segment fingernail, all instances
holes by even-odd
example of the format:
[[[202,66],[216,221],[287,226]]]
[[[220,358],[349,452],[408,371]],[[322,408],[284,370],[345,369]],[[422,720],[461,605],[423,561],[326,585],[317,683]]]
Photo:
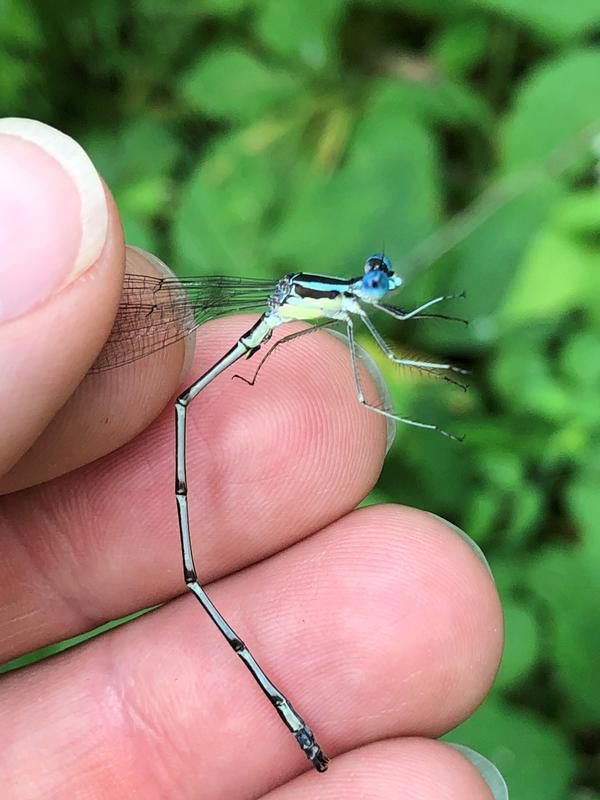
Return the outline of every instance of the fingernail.
[[[137,272],[145,271],[140,265],[139,259],[142,259],[151,264],[158,275],[171,278],[177,278],[176,274],[160,259],[156,256],[141,248],[136,246],[126,246],[126,272],[135,274]],[[184,378],[190,370],[194,356],[196,336],[195,331],[184,338],[184,357],[180,375],[180,381]],[[185,289],[182,288],[181,292],[185,293]]]
[[[492,578],[494,579],[493,573],[485,556],[479,545],[460,528],[442,517],[432,512],[426,512],[444,524],[455,533],[459,535],[463,540],[471,549],[476,555],[487,570]]]
[[[103,185],[91,161],[79,144],[65,134],[39,121],[20,118],[0,118],[0,307],[0,321],[23,314],[75,279],[96,261],[102,250],[107,235],[108,211]]]
[[[503,777],[497,767],[489,760],[476,751],[461,744],[447,743],[450,746],[461,753],[478,771],[488,786],[495,800],[509,800],[508,789]]]
[[[359,344],[355,343],[357,355],[366,368],[377,388],[380,401],[383,407],[387,409],[391,408],[392,404],[390,393],[384,378],[376,363],[370,354],[363,348]],[[386,456],[389,451],[394,441],[396,430],[396,421],[388,417],[385,417],[387,425],[386,436]],[[346,347],[349,347],[348,337],[339,331],[329,329],[328,332],[343,341]]]

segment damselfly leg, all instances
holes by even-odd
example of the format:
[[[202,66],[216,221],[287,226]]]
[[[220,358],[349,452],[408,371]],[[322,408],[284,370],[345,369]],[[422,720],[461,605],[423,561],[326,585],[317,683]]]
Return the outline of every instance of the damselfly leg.
[[[456,294],[439,296],[424,303],[411,311],[407,312],[384,303],[374,303],[373,306],[379,309],[399,320],[404,321],[412,319],[422,314],[422,312],[434,305],[444,301],[461,298],[465,298],[465,292]]]
[[[463,441],[464,437],[457,436],[449,432],[434,424],[426,423],[400,416],[391,410],[380,407],[367,401],[365,397],[359,372],[353,321],[349,316],[346,321],[349,348],[351,361],[351,365],[359,402],[366,408],[395,421],[419,428],[435,431],[446,437],[458,442]]]
[[[415,368],[428,373],[437,378],[450,382],[466,391],[466,385],[445,375],[441,375],[436,371],[447,371],[465,375],[469,374],[467,370],[458,367],[444,362],[438,363],[431,361],[427,361],[404,358],[398,356],[392,351],[370,319],[366,314],[362,314],[361,319],[371,334],[373,338],[387,358],[398,365]]]
[[[280,339],[271,346],[262,358],[259,363],[252,378],[248,379],[237,373],[232,376],[232,380],[236,378],[253,387],[258,375],[266,361],[270,358],[276,349],[280,346],[284,344],[320,329],[330,327],[336,324],[338,321],[327,320],[327,321],[313,325],[285,336]]]

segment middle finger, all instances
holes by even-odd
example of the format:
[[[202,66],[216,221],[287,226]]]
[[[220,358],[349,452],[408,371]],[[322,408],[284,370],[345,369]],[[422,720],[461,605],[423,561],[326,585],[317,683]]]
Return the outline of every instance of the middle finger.
[[[231,370],[208,387],[191,407],[188,428],[188,476],[192,533],[201,580],[214,579],[291,544],[347,512],[366,495],[378,476],[385,449],[385,424],[380,416],[367,412],[357,402],[346,348],[334,337],[318,332],[280,349],[253,387],[230,380]],[[2,499],[0,530],[4,556],[0,568],[0,624],[3,628],[4,659],[183,592],[173,485],[174,428],[171,408],[131,444],[69,475]],[[199,374],[248,327],[248,318],[221,320],[205,327],[193,374]],[[252,362],[239,370],[251,375],[255,367]]]
[[[392,505],[356,510],[309,539],[209,587],[211,597],[244,636],[277,684],[287,689],[330,756],[381,738],[404,735],[437,736],[462,720],[483,699],[497,667],[502,643],[502,624],[497,595],[488,572],[463,539],[430,515]],[[3,755],[10,786],[11,774],[35,780],[29,756],[40,752],[65,794],[64,776],[87,797],[105,797],[116,784],[122,797],[134,792],[148,798],[172,796],[213,798],[254,797],[309,766],[295,742],[190,595],[43,664],[7,676],[0,684],[0,699],[7,730],[13,731],[14,748]]]

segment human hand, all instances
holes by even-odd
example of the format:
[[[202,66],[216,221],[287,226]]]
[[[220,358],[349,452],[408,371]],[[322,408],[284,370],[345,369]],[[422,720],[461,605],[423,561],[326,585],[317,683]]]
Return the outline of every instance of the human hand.
[[[303,797],[487,800],[493,796],[479,773],[457,750],[433,740],[468,716],[489,690],[500,658],[503,623],[493,580],[473,549],[446,524],[423,512],[389,505],[352,510],[375,483],[386,451],[385,421],[357,404],[345,347],[323,332],[283,347],[253,389],[223,376],[208,387],[189,413],[188,472],[192,530],[199,573],[212,598],[312,728],[332,761],[327,774],[315,774],[259,690],[184,586],[181,572],[173,483],[174,423],[169,399],[177,392],[188,356],[184,342],[119,370],[84,377],[108,334],[118,301],[125,255],[117,211],[84,153],[62,135],[37,123],[0,124],[0,265],[1,461],[0,660],[4,660],[162,601],[162,608],[51,659],[3,676],[0,683],[1,770],[5,800],[53,798],[257,798],[284,800]],[[205,325],[189,376],[196,376],[230,347],[249,322],[237,316]],[[132,250],[127,257],[135,271],[153,272],[152,262]]]

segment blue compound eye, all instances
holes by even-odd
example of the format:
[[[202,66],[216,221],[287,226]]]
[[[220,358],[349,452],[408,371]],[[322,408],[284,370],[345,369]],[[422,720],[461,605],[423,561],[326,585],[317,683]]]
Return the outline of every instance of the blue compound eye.
[[[382,270],[388,274],[392,272],[392,265],[390,259],[382,253],[375,253],[369,257],[365,263],[364,269],[366,274],[367,273],[372,270]]]
[[[390,284],[388,276],[382,269],[372,269],[366,273],[362,281],[362,288],[364,292],[374,297],[382,297],[390,290]]]

